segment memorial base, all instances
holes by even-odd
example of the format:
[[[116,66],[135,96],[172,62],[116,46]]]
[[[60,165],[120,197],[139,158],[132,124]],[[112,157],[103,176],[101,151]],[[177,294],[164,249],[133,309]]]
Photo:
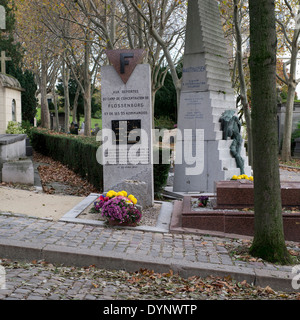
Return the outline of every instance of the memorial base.
[[[233,210],[209,209],[204,208],[200,211],[192,208],[190,196],[185,196],[182,201],[175,201],[171,224],[170,227],[170,232],[175,233],[185,232],[192,233],[226,237],[227,236],[231,237],[250,236],[251,238],[254,234],[254,211],[244,211],[237,209]],[[300,210],[298,211],[282,212],[285,240],[300,242]]]
[[[234,181],[230,181],[221,181],[216,184],[217,204],[215,209],[230,209],[249,208],[253,208],[254,204],[254,183],[247,180],[238,180]],[[286,181],[281,181],[281,194],[282,206],[287,208],[298,207],[300,208],[300,182]]]

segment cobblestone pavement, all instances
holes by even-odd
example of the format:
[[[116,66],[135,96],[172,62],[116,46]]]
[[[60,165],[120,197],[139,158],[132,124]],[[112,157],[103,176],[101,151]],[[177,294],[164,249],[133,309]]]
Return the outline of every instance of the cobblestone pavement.
[[[262,287],[270,286],[274,289],[286,291],[293,291],[291,284],[293,274],[291,266],[280,266],[258,261],[243,261],[235,260],[231,255],[228,248],[240,245],[244,240],[187,234],[177,234],[120,229],[61,222],[54,222],[49,220],[4,214],[0,214],[0,258],[6,258],[30,261],[43,261],[70,266],[87,267],[92,265],[107,270],[125,270],[133,273],[141,268],[152,270],[156,272],[167,272],[171,270],[185,278],[197,275],[203,277],[211,276],[231,277],[239,281],[246,281]],[[112,280],[103,280],[99,272],[85,278],[74,276],[63,278],[56,267],[42,268],[33,266],[15,268],[10,265],[7,270],[7,289],[0,291],[0,299],[111,299],[128,297],[134,299],[140,297],[140,293],[128,292],[125,285],[123,290]],[[300,252],[300,248],[297,243],[289,243],[292,249]],[[99,286],[104,287],[100,294],[98,290]],[[71,272],[68,268],[64,274]]]
[[[268,289],[268,293],[274,290],[280,290],[284,292],[293,292],[292,282],[300,268],[295,271],[292,266],[283,266],[267,263],[258,259],[239,260],[232,252],[248,240],[195,234],[146,231],[137,229],[109,228],[78,223],[66,222],[2,213],[0,217],[0,288],[1,286],[1,270],[5,269],[5,289],[0,289],[0,299],[56,300],[63,299],[105,300],[128,299],[200,299],[228,299],[242,287],[248,288],[245,283]],[[224,285],[225,281],[207,282],[199,282],[194,286],[169,274],[170,270],[183,279],[198,276],[203,279],[212,276],[239,281],[239,287],[232,283]],[[150,273],[144,284],[138,288],[133,284],[140,283],[142,277],[127,273],[140,270],[151,270],[158,273],[166,273],[169,279],[164,286],[160,277]],[[287,242],[288,249],[300,258],[300,243]],[[299,178],[299,173],[284,172],[285,178],[290,179]],[[299,287],[294,295],[280,294],[283,298],[299,298]],[[217,291],[217,297],[210,294],[215,285],[224,289]],[[258,290],[254,288],[248,296],[256,295]],[[207,283],[208,293],[203,288]],[[174,292],[174,285],[178,282],[178,286]],[[192,278],[194,285],[196,280]]]

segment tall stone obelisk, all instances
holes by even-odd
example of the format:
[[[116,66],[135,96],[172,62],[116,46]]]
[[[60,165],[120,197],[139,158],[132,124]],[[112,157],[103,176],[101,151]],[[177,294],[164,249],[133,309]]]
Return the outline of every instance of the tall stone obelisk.
[[[239,175],[240,171],[235,160],[230,153],[231,139],[223,140],[223,133],[221,129],[220,117],[225,110],[235,110],[235,99],[230,77],[227,53],[227,45],[222,27],[218,5],[215,0],[189,0],[188,7],[182,80],[182,87],[177,127],[179,134],[177,134],[175,166],[173,192],[215,192],[215,182],[230,179],[234,174]],[[244,160],[245,170],[246,175],[251,175],[251,169],[248,165],[248,160],[243,146],[241,154]],[[198,163],[192,163],[196,156]]]

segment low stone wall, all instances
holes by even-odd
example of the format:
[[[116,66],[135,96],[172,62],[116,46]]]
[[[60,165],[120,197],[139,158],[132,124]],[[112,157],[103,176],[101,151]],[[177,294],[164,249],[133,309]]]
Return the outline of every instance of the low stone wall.
[[[27,136],[24,134],[4,134],[0,136],[0,181],[16,183],[27,184],[34,185],[34,172],[33,167],[32,160],[26,156],[26,148],[27,150],[26,140]]]
[[[221,181],[216,184],[217,202],[216,209],[227,209],[252,208],[254,205],[254,186],[253,182],[249,182],[246,180],[238,180],[234,181]],[[300,206],[300,182],[290,181],[281,181],[281,189],[282,207],[295,207]]]
[[[177,220],[180,224],[180,227],[187,229],[200,230],[198,231],[204,234],[207,230],[207,234],[226,235],[235,235],[254,236],[254,212],[234,210],[207,210],[195,211],[191,206],[191,196],[185,196],[182,205],[180,212],[176,212],[177,216]],[[293,241],[300,242],[300,212],[296,212],[294,213],[283,213],[283,220],[285,239],[288,241]]]

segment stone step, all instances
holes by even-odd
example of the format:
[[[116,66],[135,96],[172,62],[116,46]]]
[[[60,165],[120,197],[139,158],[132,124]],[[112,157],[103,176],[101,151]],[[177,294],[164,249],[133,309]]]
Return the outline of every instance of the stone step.
[[[205,2],[201,1],[198,6],[199,10],[200,11],[207,14],[211,14],[210,13],[215,15],[216,18],[216,16],[220,17],[220,12],[218,8],[214,3],[209,1]]]
[[[238,168],[232,168],[228,170],[224,170],[225,174],[225,180],[231,180],[232,176],[237,175],[237,176],[240,175],[240,169]]]
[[[206,45],[215,46],[216,50],[216,52],[219,51],[222,53],[224,52],[224,48],[226,49],[227,44],[225,40],[222,42],[218,39],[209,38],[208,36],[204,35],[202,35],[202,39],[204,46]]]
[[[230,82],[224,82],[220,80],[217,80],[208,78],[207,81],[208,86],[208,90],[225,93],[232,93],[233,91],[233,89]]]
[[[212,79],[217,81],[221,81],[225,83],[228,83],[232,88],[232,84],[230,78],[229,71],[227,72],[224,70],[223,70],[219,72],[215,72],[208,70],[207,71],[207,77],[208,79]],[[216,69],[215,71],[217,71]]]
[[[215,17],[211,17],[211,18],[201,16],[201,26],[202,30],[204,28],[213,34],[220,37],[224,36],[224,34],[221,23],[217,22]]]
[[[226,94],[212,91],[212,92],[209,93],[210,98],[213,104],[213,106],[218,108],[220,107],[219,102],[221,105],[221,106],[228,103],[232,103],[233,102],[234,107],[235,105],[235,100],[236,102],[235,96],[233,90],[231,93],[227,92]]]
[[[229,60],[226,53],[222,55],[221,54],[217,54],[213,52],[205,52],[205,57],[206,61],[211,61],[216,64],[218,63],[224,66],[226,66],[226,68],[229,68]]]
[[[230,71],[228,65],[228,61],[221,62],[210,60],[208,57],[205,62],[206,70],[207,72],[218,75],[222,75],[226,76],[227,81],[231,81]]]
[[[209,29],[202,28],[203,36],[204,36],[210,39],[214,39],[221,42],[221,43],[225,43],[225,46],[226,48],[228,43],[225,37],[223,32],[215,33],[216,32],[211,32],[211,30]]]
[[[214,35],[215,36],[211,36],[207,34],[203,34],[202,36],[202,40],[204,44],[209,44],[214,45],[218,48],[223,52],[224,52],[224,48],[226,51],[227,47],[227,43],[224,37],[223,40],[222,40]]]
[[[226,79],[231,79],[230,76],[230,72],[228,66],[223,63],[218,63],[211,61],[210,62],[207,58],[205,62],[206,66],[206,71],[213,74],[220,75],[224,75],[228,78]]]
[[[236,162],[234,158],[232,156],[231,158],[225,159],[221,159],[222,167],[223,170],[225,170],[224,168],[228,169],[228,170],[232,168],[236,169]]]
[[[221,26],[220,13],[220,12],[212,8],[210,8],[208,9],[205,5],[201,5],[200,7],[199,5],[199,12],[201,21],[207,21],[211,22],[211,21],[215,22],[215,25]]]

